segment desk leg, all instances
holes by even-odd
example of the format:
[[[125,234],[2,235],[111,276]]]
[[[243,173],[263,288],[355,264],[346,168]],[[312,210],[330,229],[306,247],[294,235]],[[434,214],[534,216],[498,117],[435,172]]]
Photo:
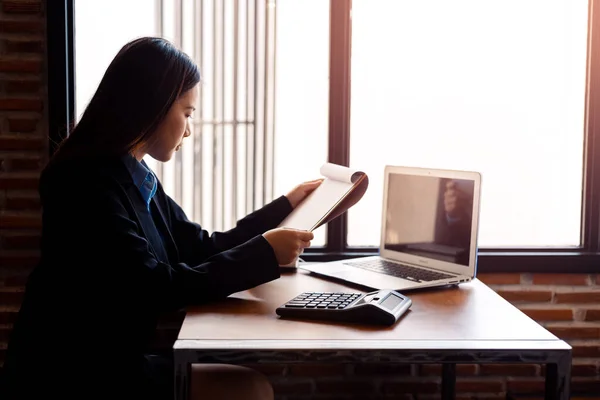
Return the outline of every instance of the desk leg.
[[[561,357],[556,364],[546,364],[545,389],[545,400],[568,400],[570,396],[571,360],[571,353],[567,356]]]
[[[456,364],[450,363],[442,363],[442,387],[441,398],[444,400],[454,400],[455,396],[456,370]]]
[[[174,369],[175,367],[174,398],[176,400],[189,400],[189,385],[191,370],[191,365],[186,358],[187,357],[182,357],[175,353],[174,362],[175,362]]]

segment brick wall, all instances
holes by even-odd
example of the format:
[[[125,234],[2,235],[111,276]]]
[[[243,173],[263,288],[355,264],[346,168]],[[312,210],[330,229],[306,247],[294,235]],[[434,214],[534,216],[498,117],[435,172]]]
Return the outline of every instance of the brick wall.
[[[47,149],[46,82],[45,31],[44,4],[39,1],[13,1],[1,0],[0,5],[0,363],[4,356],[7,338],[22,297],[23,278],[37,260],[40,231],[40,215],[37,186],[39,172],[46,159]]]
[[[40,169],[47,159],[46,74],[44,0],[4,1],[0,2],[0,364],[3,360],[7,337],[22,297],[24,278],[37,259],[40,228],[40,212],[36,188]],[[572,388],[574,393],[600,396],[600,278],[593,275],[482,274],[481,279],[522,310],[574,346],[574,358]],[[435,365],[417,366],[397,366],[384,369],[368,365],[281,366],[259,367],[271,377],[279,398],[288,400],[313,398],[326,399],[355,398],[412,398],[416,399],[439,398],[440,367]],[[510,366],[502,365],[459,365],[458,398],[503,398],[507,390],[518,395],[539,394],[543,389],[543,369],[537,365]]]

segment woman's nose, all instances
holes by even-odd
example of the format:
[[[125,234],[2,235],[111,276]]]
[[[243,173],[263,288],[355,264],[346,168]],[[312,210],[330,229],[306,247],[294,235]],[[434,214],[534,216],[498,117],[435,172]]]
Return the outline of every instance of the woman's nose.
[[[184,133],[184,137],[189,137],[191,135],[191,131],[189,126],[187,126]]]

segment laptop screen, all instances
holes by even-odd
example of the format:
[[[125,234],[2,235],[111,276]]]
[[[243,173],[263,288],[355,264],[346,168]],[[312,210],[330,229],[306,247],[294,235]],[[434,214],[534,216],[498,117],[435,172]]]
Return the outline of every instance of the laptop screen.
[[[419,175],[410,175],[391,173],[389,177],[387,195],[387,205],[384,235],[384,245],[385,249],[467,266],[469,265],[473,212],[474,180],[453,179]]]

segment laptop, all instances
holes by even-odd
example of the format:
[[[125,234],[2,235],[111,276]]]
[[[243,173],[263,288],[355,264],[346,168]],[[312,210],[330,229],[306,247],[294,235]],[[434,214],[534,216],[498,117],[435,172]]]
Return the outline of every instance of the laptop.
[[[299,263],[298,268],[323,276],[375,289],[391,289],[399,291],[454,285],[471,281],[476,275],[481,176],[478,172],[419,168],[398,166],[385,166],[379,255],[321,263]]]

